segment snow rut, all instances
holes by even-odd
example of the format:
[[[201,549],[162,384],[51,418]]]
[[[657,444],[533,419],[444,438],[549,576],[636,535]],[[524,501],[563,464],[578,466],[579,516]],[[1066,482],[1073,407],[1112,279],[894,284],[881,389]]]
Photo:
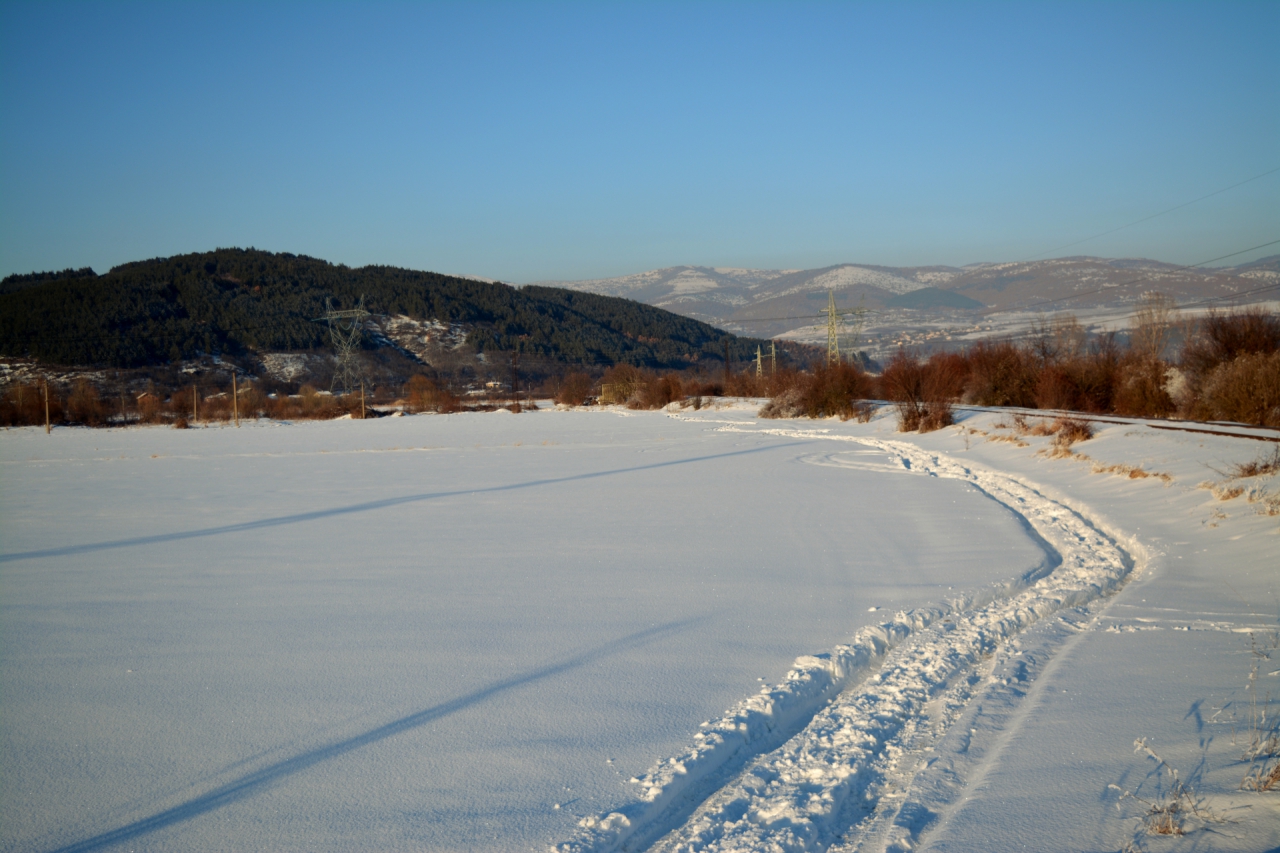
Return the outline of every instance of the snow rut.
[[[851,641],[823,655],[800,657],[784,682],[742,702],[717,719],[704,724],[688,751],[662,762],[637,779],[639,798],[618,811],[581,820],[576,836],[555,848],[562,853],[634,851],[653,845],[664,851],[812,851],[851,841],[844,832],[876,808],[887,766],[902,766],[901,754],[919,747],[922,719],[944,729],[963,717],[978,682],[991,676],[981,666],[1000,646],[1049,615],[1090,603],[1119,589],[1133,566],[1128,555],[1080,514],[1007,475],[971,467],[904,443],[834,435],[814,430],[726,428],[721,430],[855,442],[887,452],[903,470],[968,481],[1021,516],[1055,557],[1047,567],[985,593],[899,614],[887,622],[860,630]],[[909,849],[923,824],[887,833]],[[943,699],[952,709],[940,714],[935,707]],[[868,827],[885,842],[885,827]]]

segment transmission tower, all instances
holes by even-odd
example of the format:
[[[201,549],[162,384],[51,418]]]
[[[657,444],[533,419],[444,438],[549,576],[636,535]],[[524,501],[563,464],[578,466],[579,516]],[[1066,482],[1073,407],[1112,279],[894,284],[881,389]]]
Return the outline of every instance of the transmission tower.
[[[356,357],[362,334],[362,321],[371,314],[363,308],[364,298],[363,294],[354,309],[336,310],[332,307],[331,299],[326,298],[326,313],[314,322],[328,322],[332,342],[335,348],[337,361],[330,389],[331,393],[340,388],[345,394],[361,386],[361,374]]]
[[[829,304],[825,312],[828,319],[828,341],[827,364],[831,365],[840,361],[839,344],[840,334],[845,325],[844,318],[848,314],[854,318],[852,335],[856,344],[857,337],[859,336],[865,315],[869,312],[860,301],[858,308],[846,309],[836,309],[833,290],[829,290]]]

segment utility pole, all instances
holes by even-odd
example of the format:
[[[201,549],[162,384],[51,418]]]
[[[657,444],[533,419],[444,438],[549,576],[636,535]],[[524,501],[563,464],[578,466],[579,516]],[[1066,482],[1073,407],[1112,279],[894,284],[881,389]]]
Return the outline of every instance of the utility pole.
[[[361,419],[366,419],[365,393],[365,389],[363,381],[361,384]]]
[[[235,371],[232,372],[233,388],[233,410],[235,425],[238,429],[240,425],[238,414],[238,389]]]
[[[198,386],[193,385],[193,419],[192,424],[194,427],[198,422]]]
[[[519,382],[518,367],[520,344],[518,340],[516,348],[513,352],[511,364],[512,374],[512,404],[511,411],[514,413],[520,413],[519,394]]]
[[[725,392],[727,395],[730,382],[730,359],[729,338],[726,336],[724,340],[724,347],[725,351],[724,358],[724,380]]]
[[[43,379],[44,403],[46,422],[46,435],[50,434],[51,430],[49,406],[49,401],[47,377]]]
[[[771,375],[776,375],[777,358],[776,357],[776,341],[771,340],[771,357],[772,361],[771,368]]]

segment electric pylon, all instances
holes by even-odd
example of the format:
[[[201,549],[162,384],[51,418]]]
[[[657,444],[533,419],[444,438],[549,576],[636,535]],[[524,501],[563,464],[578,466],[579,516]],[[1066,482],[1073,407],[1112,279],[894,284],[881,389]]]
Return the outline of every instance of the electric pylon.
[[[864,318],[869,311],[864,305],[861,299],[857,308],[847,309],[836,309],[833,290],[829,290],[829,304],[825,312],[828,318],[828,343],[827,364],[831,365],[840,361],[839,346],[840,331],[844,328],[844,315],[850,315],[854,316],[854,322],[852,336],[856,348],[856,341],[860,333]]]
[[[354,309],[336,310],[332,307],[331,299],[326,298],[326,313],[314,322],[328,322],[332,342],[335,348],[337,360],[330,390],[341,389],[344,393],[349,392],[361,385],[360,370],[355,356],[361,340],[363,319],[371,314],[363,308],[364,297],[363,294]]]
[[[838,336],[839,338],[839,328],[843,322],[843,318],[837,311],[834,300],[834,290],[829,290],[829,304],[827,309],[828,321],[827,362],[828,366],[840,361]]]
[[[762,351],[760,345],[757,346],[756,365],[756,374],[758,380],[763,377],[763,370]]]

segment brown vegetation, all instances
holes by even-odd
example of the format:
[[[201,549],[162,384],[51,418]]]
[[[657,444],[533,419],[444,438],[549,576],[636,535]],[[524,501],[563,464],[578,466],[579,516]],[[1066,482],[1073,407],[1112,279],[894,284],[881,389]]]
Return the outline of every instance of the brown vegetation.
[[[580,372],[574,372],[565,377],[555,395],[555,401],[559,404],[573,406],[580,406],[585,404],[592,395],[594,383],[588,374]]]
[[[929,432],[954,423],[952,401],[959,396],[969,375],[968,365],[963,357],[957,354],[937,353],[924,362],[900,350],[886,367],[880,377],[880,387],[885,398],[893,402],[898,410],[899,430]]]
[[[1159,294],[1147,294],[1137,308],[1128,349],[1110,332],[1088,342],[1083,329],[1071,316],[1038,323],[1028,341],[980,340],[965,353],[935,353],[926,358],[904,351],[896,353],[879,377],[868,376],[856,389],[821,396],[821,406],[812,403],[816,386],[832,390],[829,380],[819,378],[825,367],[772,391],[773,399],[762,411],[763,417],[826,416],[850,412],[856,401],[876,397],[896,404],[901,430],[934,429],[952,422],[952,405],[1008,406],[1142,417],[1219,419],[1280,428],[1280,317],[1257,309],[1211,313],[1200,322],[1178,327],[1172,301]],[[1177,361],[1165,361],[1174,330],[1185,327],[1187,340]],[[1057,441],[1062,449],[1082,438],[1078,430]]]
[[[458,397],[445,388],[441,388],[434,380],[422,375],[413,375],[405,386],[403,410],[411,413],[428,412],[446,413],[458,411],[461,405]]]

